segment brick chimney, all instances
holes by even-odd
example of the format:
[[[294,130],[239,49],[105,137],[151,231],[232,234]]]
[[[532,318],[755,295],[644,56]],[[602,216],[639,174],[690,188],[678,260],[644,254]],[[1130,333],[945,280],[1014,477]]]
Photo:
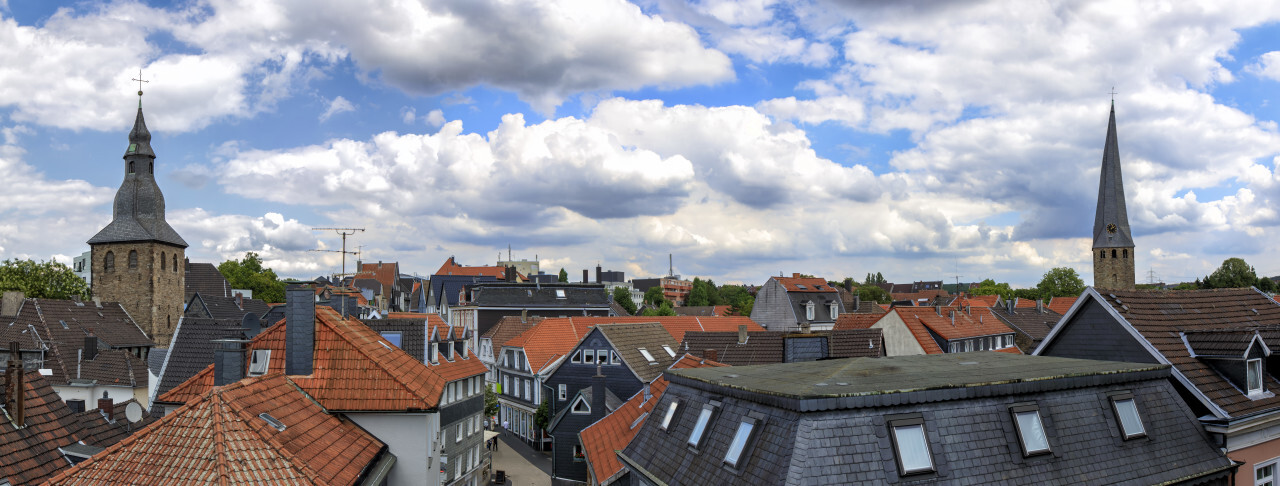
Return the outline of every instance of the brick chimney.
[[[24,298],[24,293],[20,291],[5,291],[0,299],[0,317],[12,317],[16,316],[20,308]]]
[[[108,397],[108,392],[104,390],[102,398],[99,398],[97,402],[97,407],[106,417],[108,421],[113,421],[114,404],[112,399]]]
[[[10,346],[10,358],[4,376],[4,404],[15,426],[20,428],[25,426],[25,376],[20,353],[20,346],[18,341],[11,341]]]
[[[315,338],[315,309],[313,291],[309,286],[299,286],[286,289],[285,328],[285,373],[289,375],[309,375],[313,373]]]
[[[793,273],[792,278],[801,278],[801,274],[799,273]]]

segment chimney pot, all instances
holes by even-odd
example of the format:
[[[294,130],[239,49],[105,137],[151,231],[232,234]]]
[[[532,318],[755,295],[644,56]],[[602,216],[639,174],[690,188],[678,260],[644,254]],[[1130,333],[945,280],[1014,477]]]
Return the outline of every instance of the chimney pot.
[[[1037,299],[1036,302],[1036,312],[1039,313],[1043,313],[1045,312],[1044,307],[1044,303],[1043,299]]]

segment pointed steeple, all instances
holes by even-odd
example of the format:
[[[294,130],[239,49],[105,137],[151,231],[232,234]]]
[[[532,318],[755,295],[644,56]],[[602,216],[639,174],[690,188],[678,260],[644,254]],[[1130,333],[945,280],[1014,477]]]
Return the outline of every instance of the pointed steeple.
[[[189,246],[166,221],[164,197],[154,178],[154,161],[156,157],[150,145],[151,135],[147,129],[141,107],[139,106],[133,128],[129,134],[129,145],[124,156],[124,179],[116,195],[113,206],[113,221],[87,242],[91,245],[110,243],[145,241],[156,241],[184,248]]]
[[[1103,156],[1093,236],[1093,248],[1134,248],[1134,244],[1127,215],[1117,138],[1115,107],[1112,101],[1110,116]]]
[[[146,126],[143,112],[140,101],[137,112],[134,125],[129,134],[129,145],[124,156],[126,160],[131,156],[137,156],[148,157],[153,160],[156,157],[150,145],[151,135]]]

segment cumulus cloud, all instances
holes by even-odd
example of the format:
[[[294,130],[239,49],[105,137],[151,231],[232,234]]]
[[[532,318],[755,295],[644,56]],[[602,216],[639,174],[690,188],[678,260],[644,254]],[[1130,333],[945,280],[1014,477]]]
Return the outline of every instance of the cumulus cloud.
[[[350,102],[340,95],[331,100],[326,110],[319,117],[319,121],[324,122],[334,115],[341,113],[355,111],[355,106]]]
[[[424,118],[426,124],[433,127],[441,127],[446,121],[444,116],[442,110],[436,109],[429,112]]]
[[[1247,71],[1258,76],[1276,81],[1280,81],[1280,51],[1272,51],[1260,55],[1256,63],[1251,64],[1246,67]]]

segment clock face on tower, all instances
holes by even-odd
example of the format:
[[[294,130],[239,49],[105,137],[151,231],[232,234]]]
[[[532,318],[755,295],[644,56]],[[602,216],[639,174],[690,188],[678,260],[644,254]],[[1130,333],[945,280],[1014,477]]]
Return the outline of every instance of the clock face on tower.
[[[1117,228],[1116,224],[1112,223],[1107,225],[1106,229],[1108,232],[1113,234],[1117,232]]]

